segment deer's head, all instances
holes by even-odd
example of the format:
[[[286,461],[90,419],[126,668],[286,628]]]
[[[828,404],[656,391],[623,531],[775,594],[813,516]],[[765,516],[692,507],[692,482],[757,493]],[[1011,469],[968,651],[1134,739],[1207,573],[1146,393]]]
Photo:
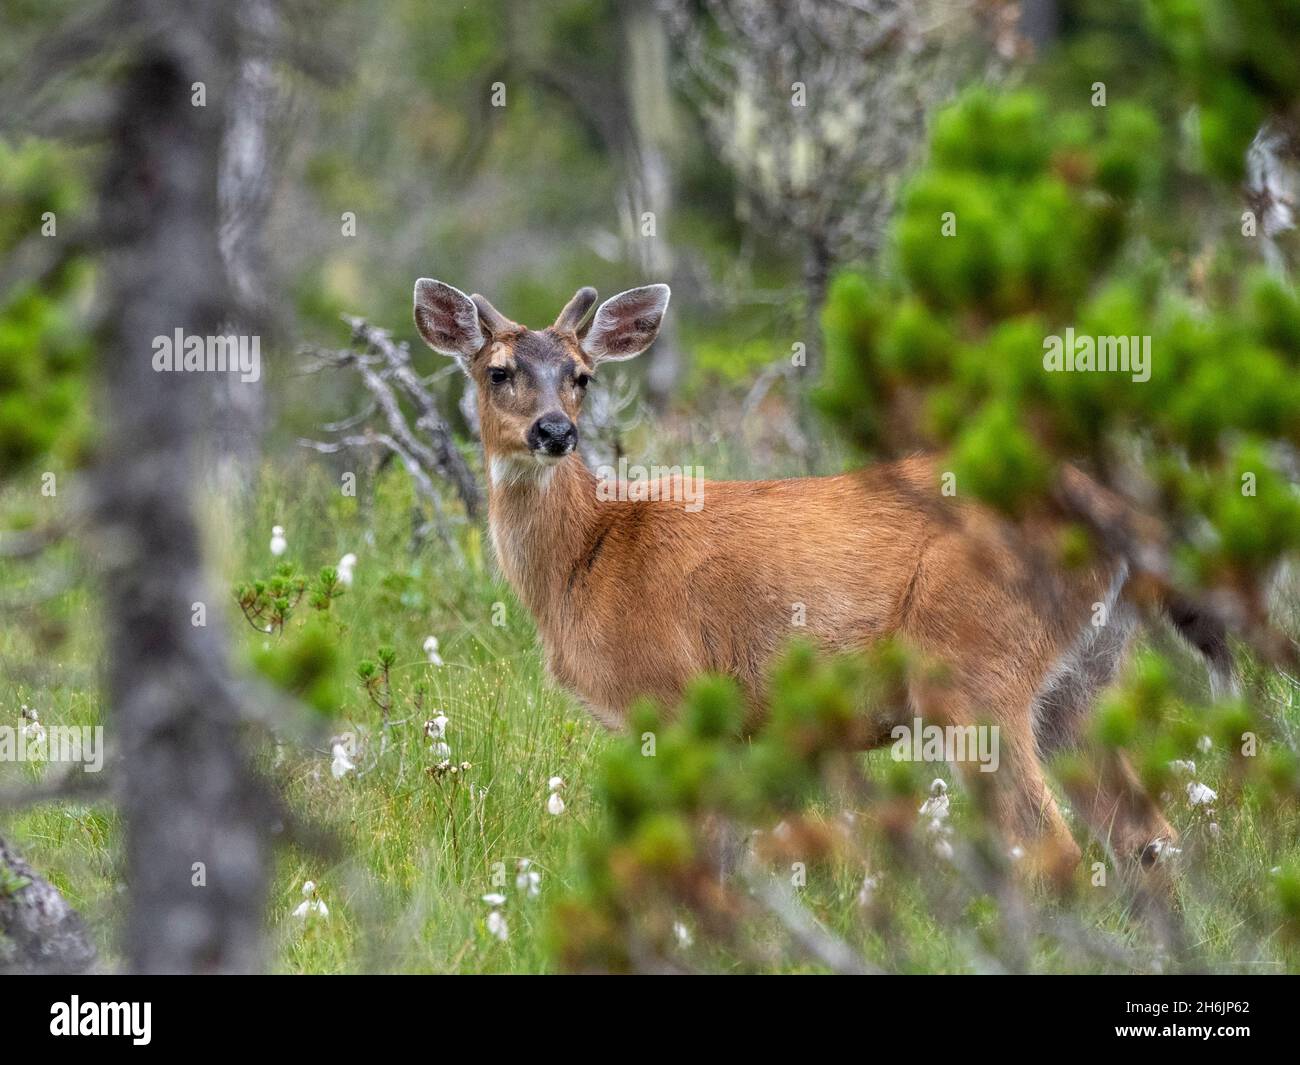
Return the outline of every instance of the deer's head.
[[[447,284],[427,278],[416,282],[414,294],[414,317],[421,336],[435,351],[454,357],[477,386],[481,435],[489,458],[525,461],[541,468],[559,461],[577,446],[579,414],[586,390],[600,364],[632,358],[647,349],[657,335],[670,295],[668,286],[660,284],[631,289],[603,302],[592,316],[598,293],[588,286],[576,293],[549,328],[533,331],[506,318],[481,295],[469,296]]]

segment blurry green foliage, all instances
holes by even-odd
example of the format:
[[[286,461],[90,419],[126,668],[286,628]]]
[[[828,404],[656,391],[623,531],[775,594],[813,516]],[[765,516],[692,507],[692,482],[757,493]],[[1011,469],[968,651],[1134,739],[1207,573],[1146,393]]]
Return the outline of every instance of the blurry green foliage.
[[[1161,159],[1148,148],[1157,140],[1154,115],[1129,104],[1051,112],[1044,97],[1027,90],[999,97],[977,88],[936,119],[932,158],[905,195],[897,225],[898,276],[885,281],[851,273],[835,280],[826,314],[828,353],[823,408],[865,449],[882,446],[886,410],[905,396],[920,396],[922,432],[949,452],[958,488],[1013,513],[1041,494],[1058,459],[1104,457],[1115,433],[1141,434],[1153,447],[1152,467],[1178,520],[1212,529],[1198,574],[1206,579],[1242,564],[1258,571],[1300,545],[1296,492],[1279,470],[1276,445],[1300,446],[1300,375],[1295,372],[1300,303],[1293,288],[1258,268],[1243,270],[1232,298],[1207,305],[1168,280],[1141,225],[1143,199],[1159,185]],[[1150,362],[1133,361],[1130,372],[1046,372],[1049,337],[1066,338],[1068,329],[1081,336],[1133,338],[1133,357],[1149,336]]]
[[[1178,70],[1200,108],[1199,127],[1206,162],[1217,174],[1232,181],[1242,176],[1246,149],[1266,117],[1291,113],[1300,94],[1300,4],[1293,0],[1145,0],[1153,26],[1174,57]]]
[[[770,823],[825,796],[826,780],[844,765],[845,753],[860,744],[865,723],[901,680],[907,658],[891,644],[876,649],[869,662],[848,658],[822,660],[808,643],[794,643],[774,666],[771,681],[771,715],[751,738],[744,735],[747,707],[739,689],[729,677],[698,677],[669,721],[661,709],[644,702],[631,715],[631,735],[611,747],[603,758],[597,788],[606,816],[585,847],[583,881],[553,908],[551,927],[552,947],[570,969],[625,969],[633,967],[625,945],[646,935],[645,945],[667,953],[674,933],[671,915],[678,906],[699,906],[705,920],[734,916],[724,888],[715,887],[718,838],[712,832],[730,818],[747,825]],[[916,781],[909,775],[900,785],[909,797]]]
[[[294,695],[320,714],[330,716],[336,715],[344,697],[338,675],[339,659],[336,635],[323,617],[317,616],[290,630],[281,641],[271,642],[254,652],[254,666],[275,685]]]
[[[345,592],[334,567],[324,567],[315,578],[310,580],[285,561],[268,577],[242,582],[235,587],[234,596],[245,618],[254,629],[271,637],[252,653],[254,667],[275,684],[298,697],[321,714],[334,715],[342,702],[337,627],[329,618],[333,604]],[[290,624],[297,607],[305,601],[312,612],[298,623]]]
[[[76,464],[82,460],[89,435],[84,372],[89,349],[84,320],[84,297],[88,288],[89,270],[84,262],[71,256],[60,262],[40,286],[24,281],[2,294],[0,309],[0,477],[11,475],[42,456],[55,451],[59,464]],[[31,253],[38,242],[50,241],[53,257],[59,258],[59,241],[67,239],[85,199],[81,175],[67,152],[46,141],[30,140],[18,144],[0,140],[0,258]],[[53,233],[43,236],[43,227],[52,227]]]

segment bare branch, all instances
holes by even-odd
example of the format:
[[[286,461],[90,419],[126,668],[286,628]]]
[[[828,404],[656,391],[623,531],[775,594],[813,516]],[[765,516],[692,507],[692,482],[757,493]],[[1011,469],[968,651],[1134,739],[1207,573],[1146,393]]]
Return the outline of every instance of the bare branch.
[[[314,373],[326,368],[355,370],[370,395],[370,400],[360,413],[321,427],[325,433],[341,433],[365,426],[372,415],[382,415],[383,429],[368,428],[335,441],[300,439],[299,444],[325,454],[334,454],[346,449],[382,446],[401,461],[412,478],[418,495],[431,507],[440,537],[450,549],[456,550],[433,476],[451,482],[471,520],[481,511],[481,493],[474,474],[457,447],[450,427],[442,417],[426,382],[413,370],[407,345],[394,342],[389,332],[355,316],[344,316],[352,330],[352,340],[358,350],[341,351],[307,347],[300,353],[307,357],[303,372]],[[404,396],[418,411],[412,427],[400,403]]]
[[[811,957],[825,965],[834,973],[844,975],[884,975],[885,971],[868,962],[842,940],[835,936],[816,920],[778,880],[759,871],[747,869],[744,874],[744,880],[751,893],[782,926],[800,948]]]

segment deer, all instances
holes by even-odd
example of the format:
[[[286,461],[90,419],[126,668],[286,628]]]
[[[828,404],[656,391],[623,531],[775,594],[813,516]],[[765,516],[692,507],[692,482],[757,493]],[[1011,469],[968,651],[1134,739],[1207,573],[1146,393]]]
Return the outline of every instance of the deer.
[[[641,355],[657,336],[671,296],[663,283],[634,288],[599,303],[593,287],[579,289],[548,328],[533,331],[503,316],[485,297],[424,277],[414,288],[414,320],[420,336],[435,351],[455,359],[474,385],[488,487],[488,529],[500,569],[537,626],[549,674],[612,730],[625,726],[633,702],[645,695],[671,708],[701,672],[730,675],[746,697],[748,729],[764,718],[768,667],[792,636],[792,610],[802,615],[798,632],[829,653],[859,653],[890,638],[945,668],[941,686],[930,675],[910,677],[897,709],[869,714],[860,734],[864,749],[885,744],[899,724],[917,719],[997,727],[1002,762],[989,782],[976,769],[957,765],[967,782],[981,785],[981,801],[1004,840],[1040,855],[1040,869],[1071,870],[1082,855],[1046,778],[1044,762],[1057,751],[1082,750],[1091,709],[1100,691],[1116,678],[1141,616],[1126,561],[1100,552],[1084,566],[1064,567],[1058,557],[1060,523],[1046,518],[1014,522],[975,501],[941,493],[939,458],[920,454],[838,475],[759,481],[703,481],[702,506],[685,507],[667,490],[652,498],[605,492],[576,449],[584,396],[603,366]],[[1149,869],[1178,836],[1119,753],[1100,755],[1087,787],[1069,796],[1090,830],[1115,859]],[[1231,671],[1225,633],[1185,604],[1166,604],[1170,618],[1221,678]],[[1069,467],[1071,488],[1116,513],[1124,504],[1082,472]]]

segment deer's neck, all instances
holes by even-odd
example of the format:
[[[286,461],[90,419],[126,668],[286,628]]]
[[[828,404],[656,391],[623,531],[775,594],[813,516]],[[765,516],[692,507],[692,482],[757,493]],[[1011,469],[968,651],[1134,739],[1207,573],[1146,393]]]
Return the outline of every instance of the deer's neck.
[[[555,617],[569,582],[569,577],[593,538],[597,521],[596,480],[576,452],[551,467],[540,467],[532,458],[506,459],[489,456],[489,527],[497,556],[508,581],[543,629]]]

